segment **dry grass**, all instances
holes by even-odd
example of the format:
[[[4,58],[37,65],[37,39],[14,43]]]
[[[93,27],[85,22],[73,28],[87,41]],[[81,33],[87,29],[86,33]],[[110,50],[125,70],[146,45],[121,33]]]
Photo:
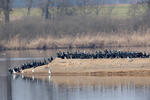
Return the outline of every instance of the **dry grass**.
[[[143,30],[144,24],[143,26],[139,25],[140,22],[135,24],[134,22],[130,21],[132,19],[119,19],[103,17],[78,16],[67,16],[63,18],[58,18],[53,21],[52,20],[48,20],[46,21],[38,17],[26,17],[22,18],[19,20],[13,21],[7,24],[0,23],[0,48],[15,49],[37,49],[58,48],[90,48],[109,47],[121,47],[142,46],[147,47],[145,46],[150,46],[150,29],[144,28]]]
[[[59,37],[61,38],[49,36],[45,37],[37,37],[31,40],[24,39],[19,37],[18,35],[9,40],[1,41],[1,45],[6,48],[9,49],[39,49],[56,48],[91,48],[108,47],[132,47],[139,46],[146,47],[150,46],[150,30],[149,30],[142,35],[142,33],[137,33],[137,32],[130,34],[122,34],[118,35],[116,32],[116,35],[113,33],[109,35],[103,35],[105,33],[102,33],[102,35],[98,35],[91,36],[90,34],[85,36],[84,35],[74,36],[76,37],[71,36]]]

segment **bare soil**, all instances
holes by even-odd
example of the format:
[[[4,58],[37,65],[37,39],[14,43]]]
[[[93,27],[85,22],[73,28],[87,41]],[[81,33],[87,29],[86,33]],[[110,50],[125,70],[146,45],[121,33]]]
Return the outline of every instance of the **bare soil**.
[[[132,61],[130,61],[127,59],[62,59],[56,58],[53,62],[46,65],[35,68],[34,72],[33,74],[32,69],[28,69],[24,71],[24,74],[27,75],[49,75],[48,71],[50,70],[52,75],[71,75],[88,76],[86,75],[93,76],[145,76],[150,75],[150,59],[148,58],[140,58],[132,59]]]

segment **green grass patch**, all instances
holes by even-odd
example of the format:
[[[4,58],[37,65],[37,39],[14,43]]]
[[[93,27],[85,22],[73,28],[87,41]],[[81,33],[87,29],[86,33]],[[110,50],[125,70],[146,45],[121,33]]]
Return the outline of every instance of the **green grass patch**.
[[[128,11],[130,7],[130,5],[106,5],[102,6],[99,6],[99,16],[103,16],[107,15],[109,16],[111,15],[113,17],[119,17],[121,18],[124,17],[122,18],[126,17],[124,18],[128,17]],[[84,7],[72,7],[66,8],[69,10],[67,10],[68,12],[66,13],[74,13],[80,15],[82,15],[84,12],[85,10],[88,15],[92,15],[94,16],[97,14],[95,13],[97,8],[93,6],[88,6],[87,8],[86,6],[86,11]],[[27,16],[27,8],[14,8],[12,12],[11,11],[11,15],[12,17],[19,16],[17,17],[23,16]],[[41,10],[40,8],[32,8],[31,11],[31,16],[41,16],[42,11]],[[56,8],[49,8],[49,10],[51,14],[55,14],[57,13],[56,10],[57,12]],[[110,11],[111,10],[113,11]]]

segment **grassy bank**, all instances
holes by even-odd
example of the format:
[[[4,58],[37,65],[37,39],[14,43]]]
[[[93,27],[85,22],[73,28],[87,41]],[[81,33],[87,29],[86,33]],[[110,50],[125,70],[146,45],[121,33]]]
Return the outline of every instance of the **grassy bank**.
[[[150,45],[150,36],[149,31],[143,35],[139,33],[132,34],[116,35],[95,35],[93,36],[89,35],[83,36],[85,35],[78,36],[72,37],[74,36],[67,36],[59,38],[49,36],[45,37],[37,37],[31,40],[28,40],[17,37],[19,36],[14,37],[9,40],[5,40],[1,41],[1,48],[12,49],[41,49],[58,48],[93,48],[110,47],[141,47],[149,47]],[[114,34],[113,32],[112,34]]]
[[[5,24],[1,22],[0,25],[0,48],[3,49],[38,49],[59,48],[90,48],[109,47],[128,47],[132,46],[137,47],[139,46],[146,47],[150,46],[150,29],[143,29],[142,23],[138,22],[139,23],[129,20],[131,19],[126,19],[122,20],[113,18],[101,17],[95,17],[75,16],[67,16],[63,18],[58,18],[53,21],[54,20],[48,20],[46,21],[38,17],[25,17],[21,19]]]

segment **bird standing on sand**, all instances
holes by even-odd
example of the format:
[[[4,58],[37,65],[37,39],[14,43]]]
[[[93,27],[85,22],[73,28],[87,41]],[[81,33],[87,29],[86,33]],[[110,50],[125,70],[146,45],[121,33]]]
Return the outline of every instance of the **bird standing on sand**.
[[[16,74],[13,74],[13,80],[17,79],[16,78]]]
[[[32,70],[32,73],[34,73],[34,67]]]
[[[21,72],[23,75],[24,71],[24,70],[22,70]]]
[[[13,74],[17,73],[16,72],[13,68]]]
[[[127,58],[130,63],[131,61],[132,63],[133,59],[128,57]]]
[[[51,75],[51,72],[49,67],[48,73]]]

